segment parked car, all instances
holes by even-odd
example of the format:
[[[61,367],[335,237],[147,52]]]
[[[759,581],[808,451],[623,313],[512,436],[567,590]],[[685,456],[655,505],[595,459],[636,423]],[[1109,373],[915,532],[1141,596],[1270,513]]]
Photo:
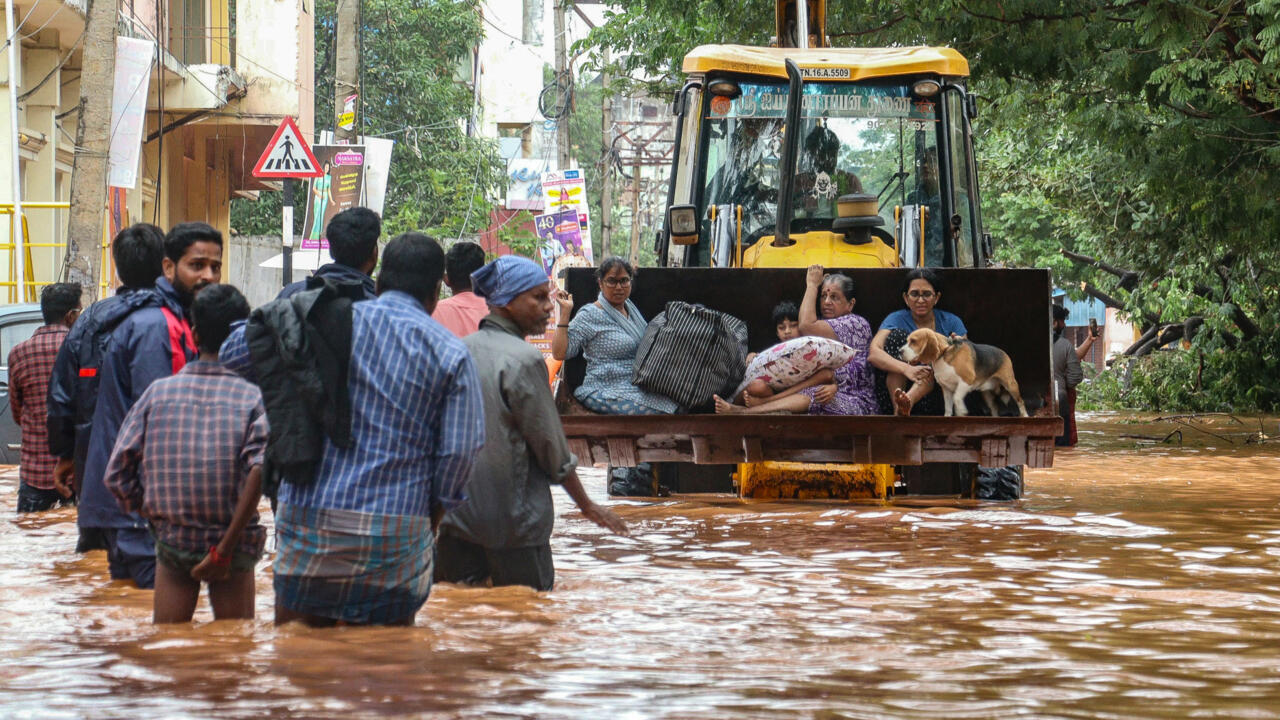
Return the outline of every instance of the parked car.
[[[15,465],[19,463],[21,443],[21,431],[11,413],[8,379],[8,356],[13,347],[31,337],[36,330],[44,324],[39,303],[34,303],[0,305],[0,464]]]

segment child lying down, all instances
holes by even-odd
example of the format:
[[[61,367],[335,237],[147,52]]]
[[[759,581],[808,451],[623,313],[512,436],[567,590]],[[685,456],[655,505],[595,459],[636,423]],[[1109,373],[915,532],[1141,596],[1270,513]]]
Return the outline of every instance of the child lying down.
[[[716,397],[716,413],[808,412],[812,403],[825,404],[835,396],[837,389],[834,369],[847,363],[857,352],[840,342],[823,338],[799,335],[798,309],[794,303],[786,301],[774,308],[773,314],[779,343],[758,354],[748,355],[748,366],[744,381],[734,393],[734,404]],[[812,398],[801,391],[818,387]]]

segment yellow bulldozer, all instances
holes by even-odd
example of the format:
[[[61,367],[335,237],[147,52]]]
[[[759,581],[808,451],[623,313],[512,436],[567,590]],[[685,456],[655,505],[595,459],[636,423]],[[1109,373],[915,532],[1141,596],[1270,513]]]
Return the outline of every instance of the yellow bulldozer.
[[[858,286],[856,311],[876,327],[887,314],[903,307],[902,279],[912,267],[934,267],[947,286],[939,307],[963,317],[971,340],[1001,347],[1009,354],[1031,416],[903,417],[892,416],[733,415],[613,416],[567,413],[561,417],[571,445],[582,461],[624,467],[653,462],[658,480],[678,491],[735,490],[746,498],[887,498],[895,494],[973,496],[980,467],[1050,466],[1061,421],[1056,413],[1050,354],[1050,278],[1047,270],[989,268],[993,241],[983,229],[971,123],[977,116],[976,98],[967,90],[968,60],[946,47],[834,48],[827,42],[825,0],[780,0],[776,3],[777,39],[771,47],[712,45],[696,47],[683,58],[687,80],[672,104],[675,140],[665,226],[656,241],[658,268],[644,268],[631,298],[650,319],[672,299],[702,304],[746,321],[752,351],[776,342],[770,310],[779,300],[803,297],[806,267],[816,263],[849,274]],[[597,286],[588,270],[570,270],[565,281],[579,308],[596,299]],[[566,362],[560,392],[563,400],[583,378],[583,361]]]

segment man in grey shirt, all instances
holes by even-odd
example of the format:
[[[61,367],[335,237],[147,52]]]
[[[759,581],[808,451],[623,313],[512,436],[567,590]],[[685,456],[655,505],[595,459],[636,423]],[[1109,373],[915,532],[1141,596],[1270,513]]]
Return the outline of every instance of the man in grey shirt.
[[[1053,305],[1053,334],[1052,356],[1054,373],[1055,391],[1060,415],[1064,421],[1064,433],[1054,441],[1057,446],[1069,446],[1072,434],[1071,429],[1074,424],[1074,404],[1068,396],[1068,390],[1076,387],[1084,379],[1080,363],[1074,344],[1064,336],[1065,323],[1070,311],[1063,306]]]
[[[526,585],[538,590],[550,590],[554,582],[554,569],[549,541],[554,519],[550,485],[560,483],[588,519],[616,533],[626,535],[626,526],[614,512],[589,500],[576,473],[577,458],[569,451],[552,395],[544,358],[524,337],[543,332],[553,307],[548,279],[541,267],[523,257],[503,256],[472,274],[474,292],[487,300],[491,313],[481,321],[479,330],[463,339],[477,367],[485,410],[486,442],[476,460],[466,487],[467,499],[443,518],[437,545],[435,580],[469,584]]]

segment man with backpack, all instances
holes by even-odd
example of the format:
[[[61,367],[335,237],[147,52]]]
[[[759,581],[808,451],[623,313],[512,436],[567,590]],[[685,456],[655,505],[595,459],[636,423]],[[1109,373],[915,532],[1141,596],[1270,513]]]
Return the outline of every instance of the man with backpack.
[[[56,356],[48,390],[46,418],[50,453],[56,458],[53,484],[62,491],[79,496],[92,429],[92,422],[98,394],[99,374],[102,356],[111,333],[123,320],[138,309],[157,306],[158,300],[153,290],[157,278],[163,274],[164,232],[157,226],[141,223],[122,229],[112,241],[111,252],[121,285],[116,294],[94,303],[81,314],[67,335]],[[107,548],[106,542],[99,530],[82,528],[76,552]]]
[[[99,385],[81,491],[78,522],[81,528],[101,528],[106,541],[112,579],[131,579],[141,588],[153,587],[155,568],[155,547],[146,522],[140,515],[123,511],[102,480],[124,416],[153,381],[176,373],[197,356],[188,315],[193,298],[203,287],[217,282],[221,273],[222,235],[206,223],[193,222],[176,225],[164,240],[163,276],[157,280],[152,292],[156,304],[139,308],[120,321],[108,337],[98,373]]]

